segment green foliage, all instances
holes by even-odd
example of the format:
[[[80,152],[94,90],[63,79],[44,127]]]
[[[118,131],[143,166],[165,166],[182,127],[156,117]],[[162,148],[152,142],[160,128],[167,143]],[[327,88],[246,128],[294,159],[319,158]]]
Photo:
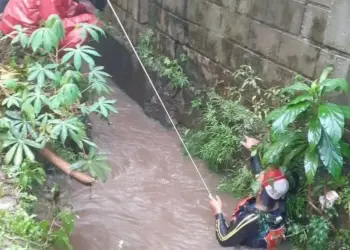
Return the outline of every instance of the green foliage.
[[[73,214],[66,212],[58,212],[52,220],[45,220],[39,221],[35,215],[31,215],[32,208],[37,199],[33,194],[33,188],[41,188],[45,180],[45,173],[41,164],[37,162],[31,162],[27,160],[18,166],[4,166],[3,169],[7,175],[12,181],[15,186],[19,189],[19,203],[15,210],[4,210],[0,212],[0,246],[5,247],[9,244],[17,246],[27,250],[42,249],[52,249],[53,246],[61,248],[58,249],[72,249],[69,242],[69,238],[72,232],[73,222]],[[58,243],[65,242],[64,245]]]
[[[138,47],[138,51],[143,62],[145,66],[155,72],[160,76],[169,79],[170,83],[173,88],[183,88],[188,86],[189,82],[188,78],[184,72],[181,65],[185,63],[187,59],[184,55],[181,55],[179,60],[172,60],[165,56],[161,55],[156,55],[154,52],[153,43],[152,39],[154,34],[152,30],[148,29],[140,35],[140,43]]]
[[[106,174],[110,169],[108,165],[106,163],[106,157],[99,155],[96,154],[95,148],[91,148],[88,155],[84,158],[86,159],[82,159],[73,164],[71,167],[72,170],[80,170],[87,171],[94,177],[106,182],[107,177]]]
[[[231,168],[238,162],[237,157],[241,149],[240,142],[242,139],[244,134],[256,135],[263,131],[264,125],[262,121],[252,112],[245,108],[238,102],[229,98],[225,99],[213,91],[210,91],[207,95],[206,105],[204,109],[203,124],[203,129],[196,131],[187,131],[185,139],[187,146],[192,154],[206,161],[211,169],[218,171],[226,170]]]
[[[73,217],[71,213],[59,211],[47,220],[40,221],[32,214],[33,205],[37,200],[33,192],[44,183],[46,178],[43,167],[39,162],[38,151],[48,144],[54,145],[58,153],[64,155],[73,165],[74,169],[90,173],[94,177],[105,181],[110,170],[106,163],[106,158],[96,153],[96,145],[87,137],[86,126],[82,121],[84,117],[93,114],[100,115],[103,119],[107,119],[111,113],[116,113],[115,100],[108,100],[104,95],[111,91],[106,78],[111,76],[104,71],[104,67],[96,65],[94,58],[101,56],[95,49],[87,45],[83,45],[72,48],[67,47],[59,48],[59,42],[64,38],[64,29],[61,19],[56,15],[52,15],[41,26],[30,35],[21,26],[16,26],[11,34],[4,36],[2,40],[11,39],[12,59],[5,64],[0,64],[1,77],[0,82],[1,93],[0,120],[1,160],[4,165],[3,169],[14,184],[19,193],[19,204],[15,211],[0,211],[0,248],[6,247],[7,241],[21,249],[72,249],[69,238],[73,230]],[[96,41],[104,34],[103,30],[96,26],[88,24],[80,24],[83,38],[88,35]],[[72,147],[76,145],[80,153],[65,145]],[[86,157],[85,148],[91,148]],[[81,72],[85,63],[88,67]]]
[[[7,164],[19,165],[26,159],[33,161],[37,150],[42,148],[47,144],[60,139],[63,148],[69,142],[73,142],[84,152],[84,146],[97,147],[87,138],[85,126],[78,117],[86,116],[92,113],[98,114],[106,120],[110,114],[117,112],[114,106],[116,100],[107,100],[102,94],[108,94],[110,89],[107,84],[106,78],[110,75],[103,71],[103,67],[95,65],[94,57],[100,56],[95,49],[87,45],[77,46],[73,48],[59,48],[58,45],[64,34],[62,22],[58,16],[51,15],[43,26],[28,36],[22,28],[17,26],[12,34],[3,38],[15,37],[12,41],[14,50],[25,50],[33,53],[24,59],[17,56],[14,67],[7,67],[1,64],[2,72],[7,72],[0,83],[5,95],[2,102],[2,108],[6,116],[1,119],[8,125],[3,130],[1,136],[4,159]],[[85,35],[89,34],[93,39],[98,40],[99,34],[105,35],[101,28],[88,24],[81,24],[82,31]],[[85,62],[88,66],[88,70],[84,74],[80,70]],[[92,101],[93,98],[83,99],[83,94],[96,97],[96,101]],[[97,172],[108,170],[104,166],[99,169],[93,171]],[[99,164],[93,167],[99,168]]]
[[[232,171],[229,175],[224,178],[218,187],[218,190],[224,192],[230,193],[233,197],[238,198],[245,197],[251,194],[252,192],[252,185],[255,180],[255,178],[251,171],[246,166],[242,166],[240,167],[232,170]]]
[[[310,83],[296,76],[293,84],[281,92],[289,95],[291,99],[287,104],[277,108],[268,114],[266,121],[271,123],[271,129],[259,151],[263,156],[263,165],[268,166],[284,166],[290,171],[296,171],[302,180],[297,195],[288,195],[287,208],[288,219],[292,222],[287,227],[295,249],[320,250],[343,248],[348,249],[349,245],[344,244],[345,240],[340,232],[344,232],[344,228],[336,228],[334,237],[330,232],[331,225],[337,220],[337,215],[344,207],[348,213],[349,199],[349,183],[346,177],[341,179],[344,157],[350,158],[349,145],[343,141],[345,121],[348,117],[350,108],[328,102],[329,95],[336,93],[347,93],[348,89],[346,81],[342,79],[333,79],[327,78],[333,69],[327,67],[318,79]],[[336,190],[340,195],[340,205],[325,211],[317,207],[315,200],[329,190]],[[326,172],[334,179],[329,181]],[[296,164],[301,162],[300,167]]]
[[[312,183],[319,167],[321,166],[325,169],[335,178],[339,178],[341,174],[343,166],[343,156],[347,155],[343,152],[348,150],[348,146],[342,140],[344,129],[345,119],[346,119],[344,110],[350,110],[350,107],[339,106],[333,103],[327,102],[327,96],[335,92],[348,92],[348,87],[347,82],[342,79],[333,79],[327,78],[332,69],[328,68],[323,71],[323,74],[310,85],[299,78],[296,78],[294,84],[284,89],[284,92],[290,93],[293,98],[288,104],[270,113],[269,118],[271,124],[272,145],[279,144],[284,140],[288,140],[290,130],[298,133],[304,138],[303,142],[292,139],[288,144],[282,144],[280,151],[282,151],[288,147],[296,147],[302,144],[307,148],[292,156],[291,160],[297,157],[304,157],[304,165],[308,183]],[[269,160],[264,163],[270,165],[279,163],[277,159],[273,157],[274,152],[270,151],[265,153],[264,158]],[[289,156],[286,154],[281,154],[276,158],[284,158]]]
[[[58,214],[52,222],[45,221],[37,222],[35,216],[30,216],[25,210],[18,208],[15,212],[7,211],[0,211],[0,221],[1,225],[0,230],[0,247],[8,247],[8,243],[9,241],[12,247],[16,246],[26,250],[43,249],[41,250],[53,249],[52,244],[60,249],[73,249],[69,242],[69,237],[72,232],[73,218],[72,214],[64,212]],[[60,225],[60,230],[54,230],[54,224]]]
[[[288,227],[289,233],[294,236],[292,239],[293,245],[293,249],[297,249],[314,250],[328,250],[328,245],[330,228],[328,223],[324,218],[317,216],[312,216],[308,225],[304,226],[299,224],[293,224]]]
[[[237,168],[244,166],[242,161],[244,156],[241,153],[241,147],[240,143],[244,135],[259,136],[264,133],[266,126],[262,119],[274,106],[285,102],[287,97],[281,95],[280,90],[276,88],[270,89],[263,87],[261,79],[257,77],[250,66],[243,65],[238,70],[234,72],[233,76],[235,81],[233,86],[227,87],[222,95],[218,94],[215,90],[209,90],[206,95],[196,99],[192,103],[192,107],[200,106],[203,110],[202,129],[186,132],[186,143],[192,154],[206,161],[211,169],[216,171],[227,170]],[[249,109],[242,105],[249,103]],[[226,184],[232,186],[232,181]],[[253,96],[253,98],[248,98],[248,95]]]
[[[261,119],[265,118],[270,111],[276,107],[285,103],[289,100],[288,96],[283,93],[281,88],[277,87],[265,87],[263,84],[262,79],[257,76],[254,71],[249,65],[243,65],[232,74],[233,78],[234,76],[235,84],[234,91],[231,91],[232,97],[243,103],[248,103],[251,111],[252,111]]]
[[[18,186],[22,191],[32,190],[32,188],[38,185],[42,185],[45,181],[46,175],[44,170],[40,164],[36,162],[33,162],[26,160],[19,165],[11,166],[12,167],[6,166],[5,169],[7,174]]]

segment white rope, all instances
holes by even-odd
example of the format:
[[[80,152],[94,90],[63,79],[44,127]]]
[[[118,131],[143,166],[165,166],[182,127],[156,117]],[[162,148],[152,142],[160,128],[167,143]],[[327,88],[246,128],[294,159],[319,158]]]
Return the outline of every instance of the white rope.
[[[156,88],[155,87],[153,82],[147,71],[138,54],[124,27],[115,10],[110,1],[111,0],[107,0],[108,4],[117,20],[130,45],[138,60],[141,66],[151,85],[161,104],[177,134],[191,161],[199,176],[209,195],[209,197],[211,197],[211,193],[207,185],[190,153],[181,136],[169,113],[160,96]]]

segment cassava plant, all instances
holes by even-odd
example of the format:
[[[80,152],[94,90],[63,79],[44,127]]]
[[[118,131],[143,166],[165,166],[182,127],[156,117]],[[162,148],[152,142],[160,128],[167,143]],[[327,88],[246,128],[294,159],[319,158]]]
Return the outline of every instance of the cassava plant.
[[[18,166],[26,159],[34,162],[37,158],[38,152],[45,152],[46,145],[59,141],[62,147],[74,143],[86,157],[89,167],[82,165],[82,169],[74,165],[76,169],[89,172],[93,177],[106,180],[106,172],[110,169],[104,164],[100,165],[101,157],[97,154],[90,154],[84,153],[91,148],[97,147],[87,136],[84,118],[93,113],[104,119],[108,119],[109,114],[117,112],[114,107],[115,100],[109,100],[103,96],[111,91],[106,82],[107,73],[103,71],[104,67],[95,65],[94,57],[101,56],[95,49],[87,45],[79,45],[74,48],[69,48],[69,44],[64,47],[60,47],[60,42],[64,37],[64,30],[62,22],[57,15],[51,15],[39,29],[28,35],[27,30],[19,26],[14,26],[14,31],[1,39],[12,39],[11,43],[15,56],[12,61],[6,65],[0,64],[0,70],[1,106],[0,111],[1,143],[4,162],[8,165]],[[99,27],[88,24],[80,24],[77,28],[81,29],[82,38],[90,37],[98,42],[100,35],[104,35],[104,31]],[[83,71],[83,65],[88,66]],[[96,160],[96,164],[92,163]]]

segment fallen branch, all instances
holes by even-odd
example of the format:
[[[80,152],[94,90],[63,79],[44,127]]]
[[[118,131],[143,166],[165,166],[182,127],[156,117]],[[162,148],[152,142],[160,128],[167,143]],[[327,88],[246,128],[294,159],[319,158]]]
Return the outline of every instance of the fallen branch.
[[[46,160],[47,160],[62,171],[63,172],[76,180],[82,184],[89,186],[90,186],[95,182],[94,178],[84,173],[78,171],[74,171],[70,169],[71,164],[67,162],[49,149],[49,148],[45,146],[40,152],[42,156],[44,156]]]
[[[321,216],[327,221],[333,232],[337,232],[337,229],[336,228],[330,220],[330,218],[326,218],[328,217],[323,213],[323,211],[316,206],[312,201],[308,201],[309,206]]]

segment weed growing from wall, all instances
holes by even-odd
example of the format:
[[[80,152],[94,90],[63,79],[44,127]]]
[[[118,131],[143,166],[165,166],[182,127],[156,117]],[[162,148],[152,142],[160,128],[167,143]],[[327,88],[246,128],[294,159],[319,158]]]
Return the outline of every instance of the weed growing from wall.
[[[140,35],[140,42],[138,48],[139,55],[146,68],[156,73],[159,77],[164,77],[169,80],[169,82],[173,88],[184,88],[188,86],[189,80],[187,76],[183,71],[182,66],[187,60],[185,56],[181,54],[180,59],[176,59],[172,60],[168,57],[156,53],[153,44],[153,38],[154,34],[152,30],[148,29]]]

